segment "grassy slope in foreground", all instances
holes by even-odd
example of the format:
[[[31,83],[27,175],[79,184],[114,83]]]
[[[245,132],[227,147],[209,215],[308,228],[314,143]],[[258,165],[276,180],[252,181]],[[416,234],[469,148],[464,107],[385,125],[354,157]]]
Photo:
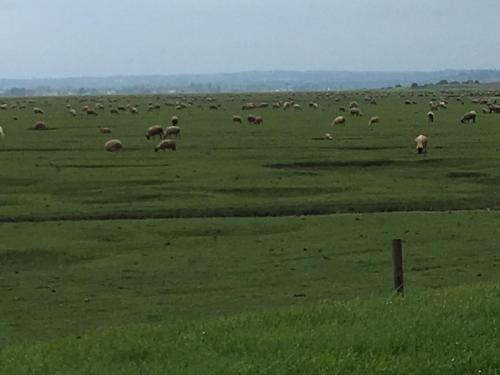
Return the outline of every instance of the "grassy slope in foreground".
[[[498,322],[500,314],[500,285],[463,287],[411,295],[406,298],[353,300],[345,302],[325,302],[316,306],[202,321],[180,321],[175,324],[148,326],[101,331],[79,338],[67,338],[33,346],[9,346],[0,353],[0,374],[228,374],[445,374],[500,374],[500,332]]]

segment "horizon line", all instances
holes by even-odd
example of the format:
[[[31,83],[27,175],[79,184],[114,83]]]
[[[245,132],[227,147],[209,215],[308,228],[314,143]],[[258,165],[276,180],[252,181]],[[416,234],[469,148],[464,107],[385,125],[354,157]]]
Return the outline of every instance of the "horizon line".
[[[499,72],[500,68],[442,68],[444,69],[430,70],[356,70],[334,69],[321,69],[305,70],[283,69],[257,70],[245,70],[233,72],[199,73],[144,73],[122,74],[96,75],[87,75],[51,76],[18,77],[12,78],[0,77],[0,80],[6,81],[9,80],[53,80],[76,79],[95,79],[118,78],[143,77],[168,77],[191,76],[206,76],[229,75],[237,75],[253,73],[275,73],[279,72],[284,73],[363,73],[386,74],[420,74],[446,72],[468,72],[495,71]]]

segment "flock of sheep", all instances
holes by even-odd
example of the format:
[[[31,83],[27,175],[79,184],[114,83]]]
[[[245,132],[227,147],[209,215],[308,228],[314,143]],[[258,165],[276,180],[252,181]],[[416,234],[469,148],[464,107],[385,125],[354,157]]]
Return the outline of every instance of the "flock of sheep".
[[[146,139],[148,140],[157,136],[160,138],[160,142],[155,146],[154,151],[156,152],[160,150],[164,151],[169,149],[175,151],[177,147],[176,141],[174,138],[180,137],[181,131],[180,127],[178,125],[179,120],[177,116],[173,116],[171,119],[171,126],[166,127],[165,129],[160,125],[153,125],[148,128],[145,134]],[[104,149],[108,152],[115,152],[120,151],[123,147],[122,142],[118,139],[112,139],[105,142]],[[111,129],[107,128],[100,128],[100,133],[111,133]]]
[[[180,119],[175,115],[171,119],[171,125],[164,128],[160,125],[149,126],[145,134],[147,140],[152,138],[159,137],[159,143],[154,147],[154,151],[165,150],[175,151],[177,147],[176,139],[180,138],[181,130],[178,124]],[[265,108],[302,110],[302,106],[291,97],[284,101],[276,101],[271,104],[263,102],[257,104],[250,102],[244,102],[241,107],[242,110],[256,110]],[[436,117],[435,111],[448,108],[448,102],[447,98],[434,99],[429,102],[430,109],[427,113],[428,122],[434,123]],[[138,106],[126,105],[112,105],[109,111],[113,116],[125,111],[135,115],[139,114]],[[472,99],[473,104],[484,104],[488,107],[483,108],[483,113],[500,113],[500,105],[484,99]],[[124,144],[118,139],[110,139],[103,144],[106,152],[116,152],[122,150]],[[426,135],[420,134],[414,140],[417,152],[425,154],[427,150],[428,139]],[[101,103],[97,103],[94,109],[85,104],[81,109],[80,114],[88,116],[98,116],[98,111],[106,108]],[[351,117],[362,117],[363,113],[357,101],[350,101],[348,108]],[[477,112],[473,110],[464,114],[460,119],[461,123],[469,122],[476,123]],[[248,113],[246,117],[248,124],[263,125],[264,121],[263,117]],[[345,116],[340,115],[334,118],[331,126],[336,127],[340,125],[346,126],[347,120]],[[186,109],[193,105],[192,101],[186,100],[174,103],[176,110]],[[368,125],[372,130],[381,120],[379,116],[371,116],[368,121]],[[37,121],[34,125],[33,130],[44,130],[49,129],[44,121]],[[79,114],[70,104],[66,104],[66,109],[71,116],[75,117]],[[209,109],[216,110],[221,107],[211,98],[206,98],[210,105]],[[377,104],[377,98],[373,96],[365,96],[364,101],[372,105]],[[243,123],[242,115],[232,115],[232,122],[239,124]],[[44,115],[45,111],[40,107],[33,107],[33,114],[38,115]],[[159,104],[149,103],[147,110],[149,112],[160,108]],[[111,128],[105,127],[99,127],[99,132],[103,134],[111,134]],[[315,110],[319,108],[318,102],[310,101],[308,107]],[[4,103],[0,105],[0,110],[6,110],[10,108],[16,108],[16,104],[9,106]],[[0,125],[0,139],[5,137],[5,130]],[[326,133],[322,139],[333,140],[331,133]],[[406,105],[418,104],[413,100],[405,99]],[[337,108],[341,112],[347,112],[346,107],[342,106]],[[463,98],[458,96],[457,101],[464,105]],[[110,102],[116,102],[118,98],[109,99]],[[235,100],[235,96],[230,98],[231,102]],[[335,98],[335,102],[339,102],[340,98]],[[21,109],[27,107],[22,104]]]

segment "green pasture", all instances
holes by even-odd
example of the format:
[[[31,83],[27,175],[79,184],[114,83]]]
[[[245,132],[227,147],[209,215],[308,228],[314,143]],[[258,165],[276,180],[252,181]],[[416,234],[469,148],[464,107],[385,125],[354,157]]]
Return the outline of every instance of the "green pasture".
[[[482,105],[470,100],[495,93],[466,92],[382,91],[365,92],[246,94],[203,96],[178,95],[129,97],[4,99],[1,103],[27,105],[0,111],[0,123],[6,135],[0,141],[0,346],[74,336],[103,327],[200,319],[300,305],[310,305],[322,300],[391,295],[390,240],[403,238],[408,294],[424,289],[499,281],[500,243],[500,114],[481,114]],[[167,125],[173,115],[179,116],[182,132],[176,152],[153,152],[158,140],[146,140],[143,133],[153,124]],[[242,111],[241,104],[290,100],[300,104],[302,110],[266,108]],[[426,120],[430,99],[447,96],[448,108],[437,111],[433,125]],[[417,155],[413,139],[421,133],[429,136],[428,155]],[[338,109],[356,99],[365,115],[356,119]],[[106,153],[102,146],[110,138],[120,139],[125,147],[120,153]],[[109,114],[110,106],[137,105],[140,114]],[[461,115],[473,109],[479,113],[477,124],[460,124]],[[98,101],[104,105],[98,116],[80,115],[80,107],[87,105],[93,109]],[[264,125],[248,125],[245,120],[248,113],[264,116]],[[337,115],[346,115],[347,125],[333,128],[330,124]],[[50,129],[43,131],[31,130],[36,121],[45,121]],[[370,115],[382,118],[372,129],[367,126]],[[176,110],[175,101],[192,103],[186,109]],[[79,112],[74,119],[64,107],[69,104]],[[363,99],[367,94],[377,97],[376,106]],[[97,127],[111,127],[112,134],[100,134]],[[243,116],[243,124],[233,124],[232,115]],[[147,111],[148,103],[159,104],[160,110]],[[34,106],[43,108],[45,115],[33,115]],[[454,95],[464,95],[464,105],[455,100]],[[321,139],[326,132],[333,134],[333,140]],[[308,108],[311,101],[319,103],[319,109]],[[209,109],[210,104],[220,105],[218,110]],[[404,104],[408,98],[417,104]]]

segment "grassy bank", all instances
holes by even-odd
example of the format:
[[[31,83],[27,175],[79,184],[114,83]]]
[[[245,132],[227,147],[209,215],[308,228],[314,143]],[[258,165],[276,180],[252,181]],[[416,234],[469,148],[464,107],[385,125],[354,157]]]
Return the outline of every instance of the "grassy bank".
[[[500,374],[500,330],[498,320],[500,313],[500,287],[496,285],[478,285],[437,291],[418,293],[405,298],[359,299],[342,302],[325,302],[312,306],[216,319],[180,320],[174,323],[113,329],[36,345],[6,347],[0,353],[0,372],[7,374],[149,374],[247,374],[252,375],[263,374],[426,374],[430,375],[483,374]]]

